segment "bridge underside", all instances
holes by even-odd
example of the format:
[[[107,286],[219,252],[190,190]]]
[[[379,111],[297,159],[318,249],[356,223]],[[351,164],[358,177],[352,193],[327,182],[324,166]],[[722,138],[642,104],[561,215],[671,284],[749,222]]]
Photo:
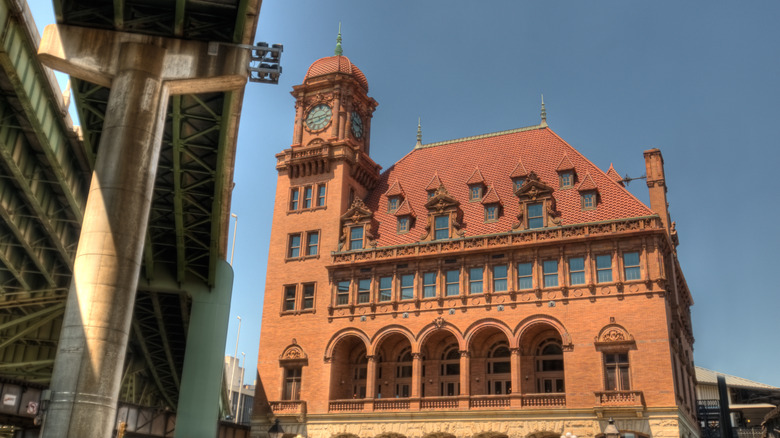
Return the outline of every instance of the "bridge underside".
[[[51,73],[42,67],[35,56],[39,38],[28,9],[12,0],[0,0],[0,104],[0,379],[49,386],[85,203],[105,116],[110,89],[80,80],[72,80],[72,96],[82,125],[74,130]],[[211,287],[215,282],[217,262],[226,258],[229,212],[238,122],[244,91],[171,96],[169,101],[149,223],[145,238],[143,269],[135,302],[131,338],[125,365],[120,400],[127,403],[177,410],[192,299],[185,289],[157,288],[159,278],[174,278],[179,285],[196,282]],[[81,1],[54,0],[57,23],[189,39],[245,44],[252,43],[260,0]]]

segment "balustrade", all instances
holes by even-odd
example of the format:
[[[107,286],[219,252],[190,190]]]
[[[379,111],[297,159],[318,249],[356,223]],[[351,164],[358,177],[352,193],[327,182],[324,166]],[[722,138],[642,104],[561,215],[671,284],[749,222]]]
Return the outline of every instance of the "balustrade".
[[[538,394],[523,394],[521,397],[521,407],[536,408],[561,407],[566,407],[566,397],[564,393],[542,393]]]
[[[596,399],[596,405],[600,407],[619,406],[637,406],[644,405],[641,391],[595,391]]]

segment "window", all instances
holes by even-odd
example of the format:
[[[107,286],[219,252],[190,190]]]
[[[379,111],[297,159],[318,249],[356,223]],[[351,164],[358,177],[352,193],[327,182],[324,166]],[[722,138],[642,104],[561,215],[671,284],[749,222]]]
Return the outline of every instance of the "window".
[[[567,172],[561,172],[559,175],[560,188],[568,188],[572,187],[573,183],[573,173],[569,171],[565,171]]]
[[[486,206],[485,207],[485,222],[489,222],[496,221],[498,218],[498,205],[488,205]]]
[[[597,255],[596,260],[597,282],[600,283],[611,282],[612,278],[611,255]]]
[[[296,210],[298,209],[299,197],[299,189],[295,188],[291,190],[290,202],[289,207],[290,210]]]
[[[537,349],[536,354],[536,366],[537,388],[537,393],[560,393],[565,392],[564,383],[564,367],[563,352],[560,341],[554,338],[550,338],[542,342]]]
[[[414,274],[405,274],[401,276],[400,297],[401,300],[409,300],[414,298]]]
[[[397,233],[405,233],[409,231],[409,218],[408,216],[398,217],[397,228]]]
[[[507,274],[508,270],[506,265],[494,265],[493,268],[493,292],[500,292],[507,291]]]
[[[511,353],[505,341],[494,344],[491,348],[488,354],[487,364],[488,384],[487,389],[489,394],[511,394],[511,377],[510,379],[511,365],[510,359]]]
[[[340,281],[337,283],[336,302],[337,305],[344,305],[349,304],[350,280]]]
[[[604,354],[605,380],[605,390],[610,391],[623,391],[630,390],[628,353]]]
[[[446,285],[445,286],[445,292],[446,296],[459,295],[459,280],[460,282],[459,274],[460,274],[459,270],[449,270],[451,271],[446,271],[445,276]]]
[[[370,303],[370,293],[371,279],[358,279],[358,304],[366,303]]]
[[[513,181],[513,191],[516,192],[521,188],[524,182],[524,179],[522,178],[514,178]]]
[[[543,277],[544,287],[558,287],[558,260],[548,260],[543,262]]]
[[[581,206],[582,210],[592,210],[596,208],[596,194],[592,192],[581,193]]]
[[[312,207],[312,187],[307,185],[304,189],[304,193],[303,206],[304,209],[308,209]]]
[[[533,264],[529,262],[525,263],[520,263],[517,265],[518,287],[519,290],[527,290],[533,288]]]
[[[392,276],[379,277],[379,301],[381,302],[388,301],[392,300]]]
[[[639,252],[623,252],[624,270],[625,280],[637,280],[641,279],[640,261]]]
[[[317,192],[316,205],[317,207],[321,207],[325,205],[326,188],[327,187],[323,184],[317,186]]]
[[[543,203],[537,203],[528,205],[528,229],[541,228],[544,226],[543,215]]]
[[[585,284],[585,274],[584,257],[574,257],[569,259],[569,285],[578,285]]]
[[[434,239],[436,240],[449,238],[449,216],[436,216],[434,222]]]
[[[423,274],[423,298],[431,298],[436,296],[436,280],[437,274],[434,272],[427,272]]]
[[[483,293],[483,267],[478,267],[476,268],[469,268],[469,293],[474,294]]]
[[[301,234],[292,234],[289,236],[288,251],[288,258],[296,258],[300,256]]]
[[[364,227],[360,226],[350,228],[350,243],[349,250],[363,249],[363,228]]]
[[[469,199],[472,201],[477,201],[481,199],[482,197],[482,186],[480,185],[471,185],[469,191]]]
[[[388,198],[388,212],[393,213],[391,212],[395,212],[398,209],[400,200],[398,196],[393,196]]]
[[[284,400],[299,400],[300,392],[302,368],[300,367],[292,367],[288,368],[285,368],[285,377],[284,388],[282,398]]]
[[[307,232],[307,238],[306,255],[314,256],[318,254],[318,250],[319,234],[318,232]]]
[[[284,287],[284,311],[294,311],[296,306],[296,285],[289,285]]]
[[[315,283],[309,283],[307,284],[303,284],[303,295],[302,308],[303,310],[312,309],[314,306],[314,299]]]

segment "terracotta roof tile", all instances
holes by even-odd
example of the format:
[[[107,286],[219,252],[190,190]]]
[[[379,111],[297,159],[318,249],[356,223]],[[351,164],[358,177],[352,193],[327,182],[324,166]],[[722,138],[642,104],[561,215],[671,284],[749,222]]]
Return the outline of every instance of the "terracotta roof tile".
[[[525,168],[521,160],[518,160],[518,164],[515,166],[514,170],[510,173],[509,177],[512,178],[519,178],[528,176],[528,172]]]
[[[459,201],[462,215],[463,230],[467,236],[509,232],[520,208],[509,176],[518,166],[520,160],[526,169],[533,169],[545,184],[556,188],[553,193],[563,226],[574,224],[655,215],[651,210],[615,181],[547,127],[537,126],[426,145],[413,150],[383,173],[376,187],[367,197],[366,203],[374,212],[374,218],[378,224],[376,232],[378,246],[387,246],[416,242],[423,233],[427,220],[417,220],[408,233],[397,234],[395,216],[387,211],[385,192],[396,181],[403,186],[405,199],[413,211],[426,214],[427,191],[436,189],[444,181],[466,181],[478,165],[484,178],[492,184],[491,188],[504,203],[504,212],[496,222],[484,223],[484,208],[481,203],[469,202],[468,185],[458,184],[448,188],[449,194]],[[558,190],[558,167],[564,154],[578,175],[589,175],[600,195],[597,209],[582,211],[580,193],[576,190]]]
[[[616,182],[622,186],[624,186],[623,179],[619,174],[614,168],[612,162],[607,172],[607,176],[611,178]]]
[[[484,183],[486,181],[485,180],[481,172],[480,172],[479,168],[476,168],[472,174],[466,182],[467,185]]]
[[[311,78],[333,73],[340,73],[352,76],[361,84],[366,91],[368,91],[368,81],[362,71],[356,66],[345,56],[332,56],[319,59],[312,63],[307,72],[304,78],[304,83]]]
[[[492,185],[491,185],[481,202],[483,203],[481,204],[492,204],[496,203],[500,204],[501,202],[500,198],[497,191],[496,191]]]
[[[409,203],[405,199],[394,213],[395,216],[398,217],[407,215],[412,216],[416,216]]]
[[[389,197],[392,196],[396,196],[403,195],[403,190],[401,187],[400,183],[396,180],[390,188],[385,193],[385,195]]]
[[[597,190],[597,187],[595,183],[589,173],[585,175],[580,184],[578,185],[577,190],[580,191]]]
[[[558,171],[572,170],[576,168],[575,167],[572,163],[567,154],[564,154],[563,158],[562,158],[558,164],[558,165],[555,170]]]

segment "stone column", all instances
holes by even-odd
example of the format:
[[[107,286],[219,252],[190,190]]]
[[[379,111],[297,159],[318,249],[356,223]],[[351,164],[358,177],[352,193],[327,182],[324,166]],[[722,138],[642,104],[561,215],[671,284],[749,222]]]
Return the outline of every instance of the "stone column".
[[[368,361],[367,367],[366,390],[366,398],[371,399],[376,398],[376,386],[377,364],[376,355],[371,355],[367,357]]]
[[[463,350],[465,351],[460,351],[461,356],[460,359],[460,396],[466,396],[470,395],[470,352]]]
[[[412,377],[411,398],[417,398],[421,396],[421,387],[423,383],[422,370],[422,353],[412,353]]]
[[[510,372],[512,396],[510,402],[512,407],[518,407],[521,405],[522,383],[521,365],[520,357],[521,357],[519,348],[510,348],[511,355],[510,356]]]
[[[165,53],[163,46],[125,42],[120,48],[118,71],[112,82],[105,120],[74,264],[74,274],[69,293],[59,345],[51,382],[52,396],[42,434],[44,438],[67,437],[94,438],[110,436],[114,421],[142,256],[144,242],[161,142],[161,137],[168,95],[163,86],[161,75]]]

